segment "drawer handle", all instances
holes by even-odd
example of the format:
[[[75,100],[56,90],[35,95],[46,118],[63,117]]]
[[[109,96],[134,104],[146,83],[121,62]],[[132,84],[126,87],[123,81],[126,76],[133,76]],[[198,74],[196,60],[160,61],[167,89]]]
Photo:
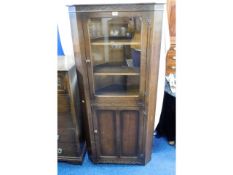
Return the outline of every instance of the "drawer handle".
[[[86,59],[86,63],[90,63],[91,62],[90,59]]]
[[[97,128],[96,130],[95,128],[94,133],[97,134],[98,132]]]
[[[177,68],[174,66],[170,66],[171,69],[175,70]]]
[[[58,154],[61,154],[62,152],[62,148],[58,148]]]
[[[80,101],[83,103],[85,103],[85,100]]]
[[[172,59],[175,60],[176,60],[176,56],[173,56]]]
[[[57,139],[59,140],[60,136],[61,135],[57,135]]]

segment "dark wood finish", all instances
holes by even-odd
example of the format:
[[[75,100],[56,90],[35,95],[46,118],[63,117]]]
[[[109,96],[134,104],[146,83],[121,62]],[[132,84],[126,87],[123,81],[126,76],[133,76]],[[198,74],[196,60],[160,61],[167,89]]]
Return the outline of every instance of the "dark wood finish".
[[[107,163],[107,159],[111,161],[108,163],[117,163],[126,162],[128,158],[129,163],[143,164],[142,153],[143,155],[142,144],[142,137],[144,117],[142,112],[143,110],[137,107],[112,107],[102,106],[100,107],[93,107],[94,125],[94,132],[96,141],[97,149],[97,154],[99,159],[95,160],[96,163]]]
[[[64,161],[74,163],[78,163],[78,164],[82,163],[85,152],[86,145],[84,139],[82,131],[82,116],[80,105],[80,99],[77,84],[76,65],[66,67],[62,66],[58,70],[58,161]],[[60,57],[59,63],[63,64],[65,62],[62,60],[65,57]]]
[[[151,159],[151,153],[153,134],[153,128],[156,103],[158,73],[160,53],[162,24],[164,3],[158,4],[138,4],[116,5],[84,5],[70,7],[70,17],[72,34],[76,66],[80,77],[83,95],[81,97],[85,105],[84,109],[86,113],[85,120],[85,128],[87,132],[88,153],[91,160],[96,163],[112,163],[135,164],[145,164]],[[89,35],[88,22],[89,18],[112,17],[112,11],[117,11],[119,17],[139,17],[141,21],[141,38],[140,42],[133,40],[114,40],[115,43],[107,42],[100,40],[91,40]],[[112,45],[124,45],[126,50],[128,46],[136,47],[140,46],[141,50],[140,71],[134,71],[120,67],[111,69],[102,67],[98,68],[93,60],[92,51],[97,48],[99,52],[103,52],[101,47],[108,47]],[[117,87],[118,92],[100,93],[104,91],[97,92],[94,90],[111,85],[115,82],[119,85],[124,81],[127,88],[135,84],[139,80],[139,89],[131,94],[132,89],[123,93]],[[123,56],[128,54],[119,49],[110,52],[109,56],[120,62]],[[103,64],[100,60],[98,64]],[[110,87],[111,91],[115,87]]]
[[[122,137],[121,147],[122,155],[125,156],[137,156],[138,150],[137,152],[138,144],[138,136],[139,126],[141,123],[139,125],[139,111],[123,111],[120,113],[121,125],[121,139]]]
[[[99,133],[99,143],[100,147],[99,154],[103,156],[114,156],[116,151],[116,147],[115,134],[116,129],[114,125],[116,118],[115,112],[113,111],[109,111],[103,110],[105,111],[96,111],[97,125],[98,129],[97,129],[93,132],[96,134],[98,134],[94,132],[100,132]]]
[[[97,158],[96,157],[96,146],[94,141],[93,126],[93,120],[91,116],[91,110],[90,105],[91,107],[91,101],[88,89],[88,82],[87,67],[85,59],[86,59],[85,51],[84,38],[83,30],[80,16],[77,16],[76,13],[71,12],[70,15],[70,20],[72,35],[73,44],[75,60],[77,71],[77,72],[79,79],[80,95],[82,103],[82,110],[84,114],[84,126],[85,136],[87,144],[88,155],[92,160]],[[70,10],[74,9],[71,6]]]

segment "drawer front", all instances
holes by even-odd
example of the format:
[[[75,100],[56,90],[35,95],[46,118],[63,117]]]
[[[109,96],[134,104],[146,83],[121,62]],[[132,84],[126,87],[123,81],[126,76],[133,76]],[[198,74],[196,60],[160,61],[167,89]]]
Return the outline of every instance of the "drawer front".
[[[70,128],[74,128],[74,125],[71,113],[58,113],[58,129]]]
[[[176,51],[175,46],[171,46],[167,53],[167,58],[171,59],[175,59],[174,58],[176,55]]]
[[[64,129],[58,129],[58,142],[63,143],[76,143],[76,137],[75,128],[66,128]]]
[[[166,61],[166,72],[167,76],[169,74],[175,74],[176,72],[176,49],[175,51],[174,47],[175,46],[171,47],[167,54]]]
[[[176,50],[175,50],[171,48],[170,48],[167,54],[168,54],[169,57],[177,55],[176,54]]]
[[[166,72],[167,75],[171,74],[175,74],[176,72],[176,68],[174,67],[167,67]]]
[[[176,64],[176,61],[174,59],[170,58],[169,58],[167,60],[167,66],[169,67],[174,66],[175,68]]]
[[[68,92],[67,89],[66,74],[63,72],[58,72],[58,79],[57,86],[58,92],[59,94],[63,94]]]
[[[74,156],[74,157],[78,156],[78,152],[77,145],[73,143],[58,143],[57,155],[60,156]]]
[[[70,112],[70,97],[67,95],[58,94],[58,112],[59,112],[63,113]]]

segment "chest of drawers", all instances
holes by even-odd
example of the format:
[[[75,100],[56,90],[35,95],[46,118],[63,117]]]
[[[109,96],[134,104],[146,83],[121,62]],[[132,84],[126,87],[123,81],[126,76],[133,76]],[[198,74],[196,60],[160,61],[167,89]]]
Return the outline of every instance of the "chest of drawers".
[[[171,45],[171,46],[168,52],[167,51],[166,64],[166,75],[173,74],[177,73],[176,72],[176,49],[175,45]]]
[[[84,141],[82,129],[82,115],[80,106],[78,86],[77,85],[77,80],[76,69],[75,65],[64,65],[65,61],[63,61],[64,57],[60,57],[59,63],[58,74],[58,85],[57,89],[58,89],[57,93],[58,101],[58,137],[57,135],[58,143],[58,147],[57,152],[59,161],[63,161],[75,163],[82,163],[85,151],[86,146]]]

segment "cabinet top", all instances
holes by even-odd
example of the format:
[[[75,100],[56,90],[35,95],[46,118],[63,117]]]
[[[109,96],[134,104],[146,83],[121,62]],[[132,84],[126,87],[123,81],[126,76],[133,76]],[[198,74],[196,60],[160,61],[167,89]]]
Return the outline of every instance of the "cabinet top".
[[[57,59],[57,70],[60,71],[68,71],[75,65],[74,58],[66,56],[58,56]]]
[[[71,4],[67,5],[69,6],[69,10],[71,13],[74,12],[100,12],[119,11],[148,11],[163,10],[164,8],[164,1],[157,1],[155,0],[149,3],[130,3],[112,4],[114,3],[108,4]]]
[[[77,0],[66,0],[65,3],[65,4],[69,6],[76,5],[109,5],[113,4],[111,5],[129,4],[149,4],[147,3],[151,4],[162,3],[167,3],[167,0],[124,0],[123,2],[119,2],[119,0],[112,0],[107,2],[102,0],[87,0],[83,1]]]

